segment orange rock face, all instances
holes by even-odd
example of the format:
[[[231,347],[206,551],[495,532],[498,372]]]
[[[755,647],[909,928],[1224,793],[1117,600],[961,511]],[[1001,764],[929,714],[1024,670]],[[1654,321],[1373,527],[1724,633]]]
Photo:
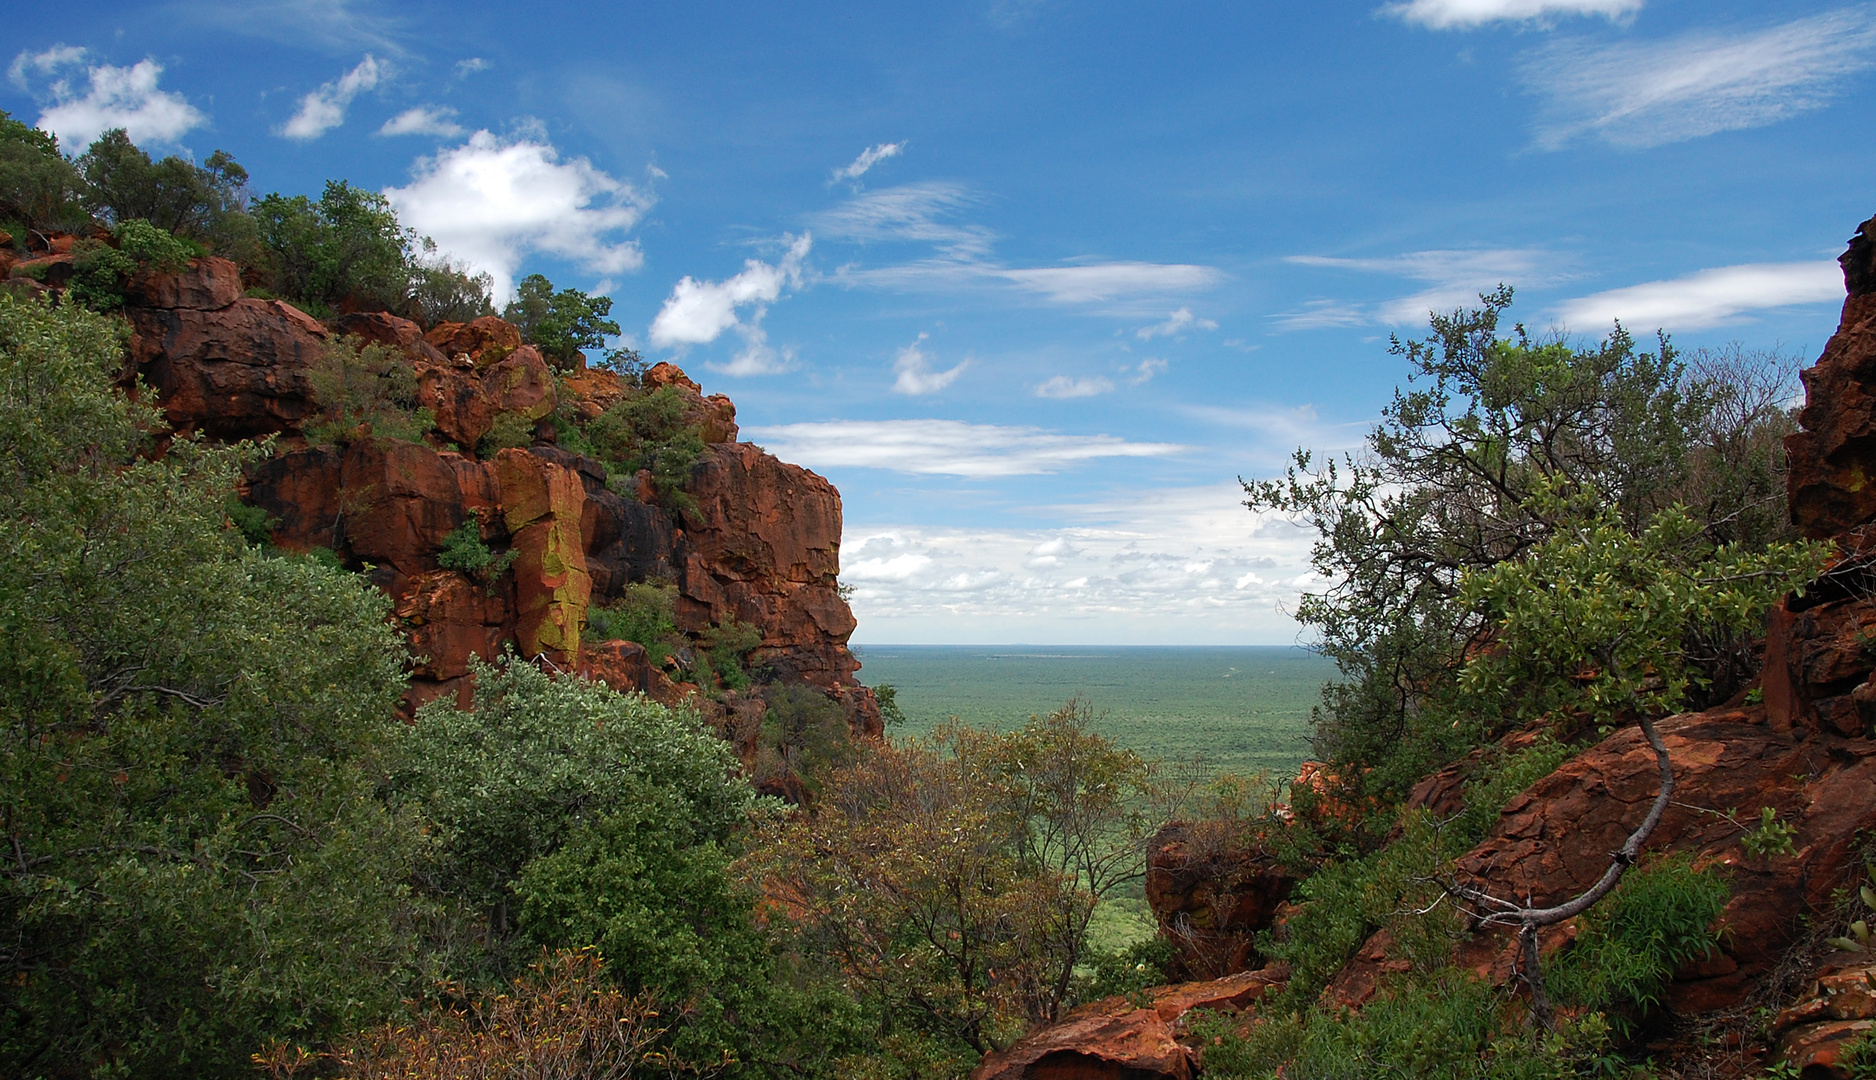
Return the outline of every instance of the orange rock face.
[[[136,307],[126,309],[135,332],[131,353],[139,373],[158,395],[168,423],[175,429],[198,431],[213,438],[228,440],[295,432],[315,412],[308,375],[323,350],[328,333],[323,325],[285,302],[241,298],[217,309]]]
[[[1802,431],[1786,438],[1789,502],[1793,521],[1806,536],[1826,539],[1876,519],[1876,412],[1876,217],[1860,225],[1841,259],[1848,293],[1839,327],[1815,365],[1802,372],[1807,400],[1799,419]]]

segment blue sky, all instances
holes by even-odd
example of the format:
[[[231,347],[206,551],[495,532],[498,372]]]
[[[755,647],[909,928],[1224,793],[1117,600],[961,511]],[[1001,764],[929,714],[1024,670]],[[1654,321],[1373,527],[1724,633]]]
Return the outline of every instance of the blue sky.
[[[1514,315],[1531,326],[1599,337],[1618,318],[1640,334],[1664,327],[1684,349],[1740,343],[1813,358],[1834,327],[1842,285],[1830,260],[1876,204],[1876,150],[1866,109],[1876,83],[1876,3],[1703,0],[1445,0],[1122,4],[1035,0],[911,4],[380,4],[307,0],[113,4],[71,0],[16,10],[2,108],[58,133],[69,150],[120,123],[146,148],[196,155],[227,148],[265,191],[316,193],[328,177],[386,190],[406,222],[505,284],[530,271],[611,297],[630,342],[736,400],[746,437],[832,478],[845,497],[844,579],[856,588],[857,642],[1275,644],[1299,640],[1284,611],[1307,581],[1307,535],[1239,507],[1236,477],[1272,474],[1293,446],[1354,446],[1403,374],[1386,340],[1502,281],[1518,288]]]

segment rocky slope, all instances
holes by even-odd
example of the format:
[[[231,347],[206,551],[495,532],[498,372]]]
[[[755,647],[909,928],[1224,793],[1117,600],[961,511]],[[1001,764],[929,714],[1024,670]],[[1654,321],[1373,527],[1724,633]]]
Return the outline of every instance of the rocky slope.
[[[1875,217],[1861,226],[1842,259],[1847,291],[1840,327],[1803,379],[1807,394],[1798,432],[1787,440],[1791,519],[1807,537],[1836,540],[1841,552],[1820,583],[1780,604],[1768,621],[1758,693],[1744,692],[1724,706],[1659,722],[1675,767],[1675,802],[1649,841],[1649,852],[1689,852],[1700,864],[1722,866],[1732,889],[1718,952],[1677,972],[1665,1005],[1675,1018],[1740,1017],[1755,1007],[1780,1008],[1763,1041],[1738,1021],[1730,1028],[1736,1072],[1782,1057],[1808,1077],[1849,1077],[1838,1056],[1849,1040],[1876,1030],[1876,963],[1821,943],[1848,919],[1844,888],[1861,878],[1876,830],[1876,503],[1876,284]],[[1157,991],[1155,1010],[1119,998],[1097,1003],[985,1060],[973,1080],[1188,1077],[1202,1066],[1201,1050],[1183,1035],[1181,1004],[1254,1013],[1256,995],[1230,992],[1259,963],[1254,936],[1281,920],[1295,880],[1256,844],[1222,845],[1199,825],[1179,823],[1161,832],[1150,847],[1147,895],[1187,977],[1210,980]],[[1658,793],[1655,758],[1637,730],[1628,727],[1585,750],[1506,804],[1489,835],[1458,861],[1462,877],[1496,895],[1525,897],[1541,907],[1578,895],[1598,877]],[[1385,929],[1373,935],[1323,992],[1326,1002],[1357,1009],[1373,997],[1389,973],[1410,966]],[[1498,985],[1514,984],[1512,936],[1497,930],[1476,932],[1454,959]],[[1409,802],[1445,815],[1458,808],[1460,771],[1450,768],[1423,781]],[[1792,830],[1790,854],[1750,852],[1742,842],[1765,806]],[[1570,947],[1575,920],[1545,931],[1545,952]],[[1263,967],[1258,990],[1282,984],[1285,971]]]
[[[407,704],[466,691],[470,657],[496,658],[505,648],[673,703],[688,699],[753,754],[751,717],[762,716],[762,682],[740,694],[680,683],[683,656],[651,654],[631,641],[589,641],[587,615],[637,582],[660,581],[676,585],[675,621],[692,646],[712,628],[736,619],[761,633],[749,664],[776,681],[811,685],[842,705],[856,734],[878,736],[879,712],[845,643],[856,624],[837,584],[841,515],[840,495],[826,480],[738,441],[734,406],[664,363],[645,373],[643,390],[674,386],[705,449],[690,472],[681,511],[658,504],[646,472],[621,492],[603,463],[553,446],[556,411],[590,421],[633,391],[619,376],[593,369],[557,374],[514,327],[494,317],[429,329],[382,312],[347,314],[327,325],[281,301],[247,298],[238,267],[224,259],[202,257],[181,273],[148,275],[131,282],[125,312],[132,326],[131,371],[155,396],[172,431],[221,440],[274,437],[274,454],[252,471],[244,500],[266,513],[273,543],[289,551],[328,550],[348,566],[363,568],[390,597],[419,662]],[[308,440],[306,429],[318,412],[313,372],[331,341],[342,334],[391,347],[411,366],[418,402],[435,420],[422,443],[367,436]],[[494,581],[438,564],[445,540],[468,522],[507,565]],[[499,422],[533,426],[533,445],[476,455],[475,449]]]

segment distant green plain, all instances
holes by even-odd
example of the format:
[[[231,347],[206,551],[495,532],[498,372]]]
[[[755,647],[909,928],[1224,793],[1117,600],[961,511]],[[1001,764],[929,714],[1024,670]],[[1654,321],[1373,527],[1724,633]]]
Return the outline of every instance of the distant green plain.
[[[1310,715],[1324,684],[1336,675],[1332,662],[1298,647],[1207,647],[923,646],[867,645],[853,648],[864,665],[859,679],[868,685],[892,684],[908,721],[897,735],[922,735],[952,716],[974,725],[1003,729],[1021,725],[1031,715],[1049,713],[1077,695],[1094,707],[1099,731],[1146,755],[1166,759],[1202,758],[1212,770],[1289,776],[1309,754]]]

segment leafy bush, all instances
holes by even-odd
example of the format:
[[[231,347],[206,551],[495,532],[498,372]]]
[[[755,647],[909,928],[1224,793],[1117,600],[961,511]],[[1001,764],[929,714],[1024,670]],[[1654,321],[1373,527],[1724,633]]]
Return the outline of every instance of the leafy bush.
[[[678,387],[666,386],[644,395],[629,395],[586,426],[585,436],[594,456],[606,462],[618,481],[636,486],[636,472],[648,468],[659,503],[670,509],[681,509],[691,504],[684,490],[689,481],[691,470],[706,448],[700,430],[689,422],[687,399]]]
[[[1728,885],[1710,870],[1695,868],[1688,857],[1672,856],[1630,872],[1611,896],[1580,917],[1576,943],[1551,966],[1546,978],[1558,1000],[1611,1014],[1620,1026],[1628,1026],[1631,1015],[1644,1014],[1660,1000],[1680,963],[1707,956],[1718,946],[1713,927],[1731,897]]]
[[[462,1080],[467,1077],[578,1077],[582,1080],[624,1080],[649,1068],[679,1073],[688,1068],[657,1048],[670,1025],[652,999],[642,995],[629,996],[608,985],[602,955],[591,949],[547,955],[509,985],[505,993],[475,994],[458,984],[444,983],[440,999],[407,1023],[389,1023],[353,1036],[336,1049],[318,1055],[284,1042],[253,1056],[254,1063],[275,1079],[336,1065],[335,1076],[371,1080],[393,1076],[406,1080]]]
[[[94,240],[82,240],[74,245],[73,275],[68,286],[72,300],[98,311],[111,311],[123,305],[127,280],[140,271],[177,272],[187,267],[191,259],[201,253],[200,249],[141,219],[132,219],[118,224],[113,231],[116,247]]]
[[[518,556],[518,552],[512,549],[497,557],[481,539],[481,525],[479,512],[471,508],[461,524],[445,537],[437,557],[438,565],[442,568],[469,574],[491,584],[509,569]]]
[[[245,262],[257,255],[252,221],[245,212],[247,172],[226,153],[218,150],[200,166],[174,155],[155,162],[132,142],[121,128],[103,133],[76,162],[86,181],[86,204],[103,219],[117,225],[140,219],[165,232],[199,242],[218,252]]]
[[[517,284],[517,297],[504,308],[502,317],[520,330],[524,341],[537,347],[553,366],[563,369],[572,367],[578,350],[601,347],[608,335],[617,336],[621,331],[619,323],[606,319],[613,303],[609,297],[591,297],[575,288],[555,291],[549,279],[539,273],[526,276]]]
[[[724,622],[707,627],[700,636],[705,650],[699,656],[696,674],[703,686],[720,683],[726,689],[741,690],[750,684],[747,656],[762,643],[762,631],[757,625],[740,622],[731,616]]]
[[[494,313],[491,295],[493,279],[487,272],[475,273],[436,255],[434,242],[426,238],[421,242],[422,256],[413,259],[407,314],[427,328],[445,322],[468,322]]]
[[[676,587],[669,584],[643,582],[626,585],[618,599],[605,607],[590,607],[587,613],[589,634],[583,635],[595,641],[630,640],[652,650],[664,647],[676,633],[675,614]]]
[[[403,684],[404,655],[382,594],[361,580],[302,558],[270,558],[229,525],[227,508],[253,447],[212,448],[178,438],[159,461],[136,458],[157,415],[116,391],[122,327],[70,304],[54,308],[0,294],[0,641],[0,821],[13,847],[0,869],[0,960],[12,974],[0,983],[0,1075],[223,1077],[252,1075],[247,1055],[270,1038],[319,1039],[393,1009],[418,961],[402,891],[419,837],[375,796],[377,765]]]
[[[490,948],[503,949],[517,931],[515,888],[528,864],[561,849],[573,836],[642,804],[662,815],[662,831],[684,849],[725,841],[753,798],[746,784],[735,776],[727,747],[687,715],[675,714],[641,697],[616,694],[604,686],[569,677],[551,677],[511,657],[499,666],[473,662],[476,687],[473,709],[459,711],[450,700],[436,700],[419,711],[418,722],[402,734],[403,757],[395,788],[433,822],[440,846],[434,880],[443,892],[478,911],[490,923]],[[668,901],[681,906],[685,898],[673,894]]]
[[[533,445],[537,422],[518,412],[504,412],[495,416],[488,430],[478,441],[475,449],[477,456],[483,459],[492,459],[503,449],[524,449]]]
[[[778,684],[769,689],[754,772],[758,781],[771,781],[793,776],[807,783],[811,790],[819,787],[818,781],[828,770],[850,763],[856,751],[845,710],[839,704],[811,687],[792,684]]]
[[[1534,1039],[1519,1032],[1505,1010],[1506,998],[1472,974],[1449,969],[1419,985],[1385,991],[1357,1012],[1332,1012],[1320,1009],[1274,1015],[1239,1030],[1227,1019],[1198,1018],[1193,1030],[1204,1042],[1205,1075],[1246,1080],[1361,1080],[1376,1076],[1438,1078],[1442,1080],[1560,1080],[1577,1074],[1577,1063],[1601,1049],[1607,1031],[1595,1020],[1550,1038]]]
[[[308,376],[318,413],[303,428],[313,442],[342,443],[355,436],[391,438],[417,443],[434,427],[434,413],[418,404],[418,388],[415,371],[408,359],[396,347],[348,336],[329,341]]]

